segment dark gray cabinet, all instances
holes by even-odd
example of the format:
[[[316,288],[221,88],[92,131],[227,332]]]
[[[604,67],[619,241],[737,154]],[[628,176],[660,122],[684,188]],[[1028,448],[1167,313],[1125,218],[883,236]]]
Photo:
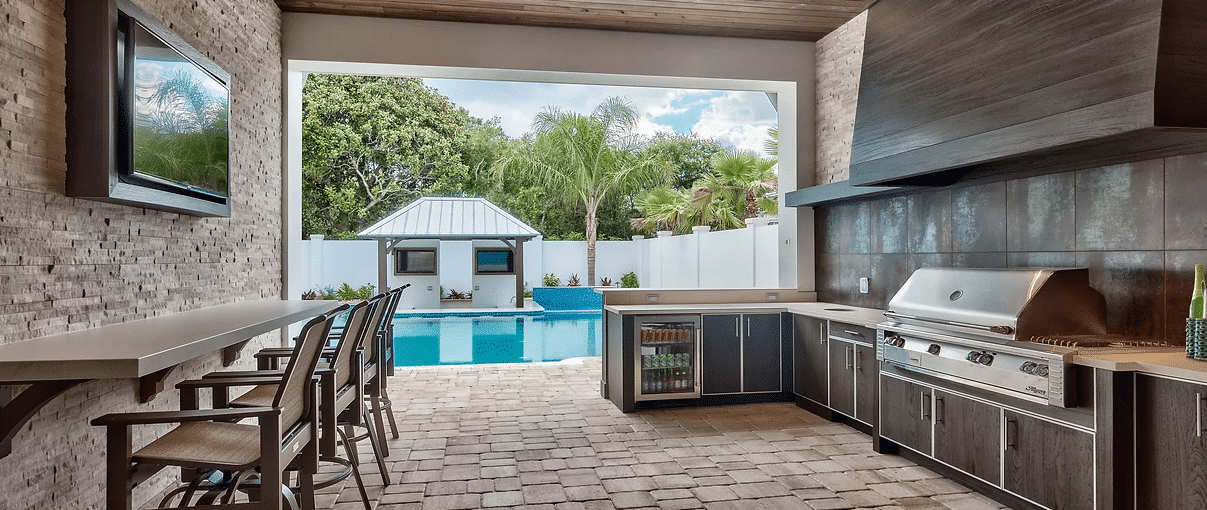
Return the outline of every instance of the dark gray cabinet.
[[[744,335],[742,339],[742,392],[776,392],[783,391],[781,374],[782,360],[780,313],[760,313],[758,314],[743,314],[741,318]]]
[[[854,417],[855,411],[855,383],[854,370],[855,344],[830,338],[828,342],[829,368],[829,407],[835,411],[847,416]]]
[[[877,362],[875,356],[875,348],[869,345],[856,344],[854,364],[855,376],[855,413],[854,418],[869,424],[874,423],[877,398]]]
[[[880,377],[879,407],[880,411],[879,432],[881,436],[926,455],[932,455],[932,388],[893,377]]]
[[[741,369],[742,365],[742,353],[740,325],[740,316],[735,314],[729,315],[702,315],[701,375],[702,379],[702,395],[738,393],[742,391]]]
[[[702,394],[709,395],[743,393],[776,392],[783,391],[781,387],[781,333],[779,313],[702,315],[703,338],[702,349]]]
[[[827,320],[799,315],[793,315],[793,394],[828,406],[828,381]]]
[[[1092,434],[1010,410],[1004,410],[1006,431],[1003,458],[1003,488],[1049,508],[1064,510],[1092,510],[1094,506],[1094,443]]]
[[[1136,499],[1145,503],[1152,508],[1188,509],[1195,508],[1207,508],[1207,453],[1202,406],[1207,395],[1207,386],[1143,375],[1136,375],[1135,383]]]
[[[934,458],[996,485],[1000,484],[1001,438],[1001,408],[996,406],[955,395],[935,389],[934,402]]]

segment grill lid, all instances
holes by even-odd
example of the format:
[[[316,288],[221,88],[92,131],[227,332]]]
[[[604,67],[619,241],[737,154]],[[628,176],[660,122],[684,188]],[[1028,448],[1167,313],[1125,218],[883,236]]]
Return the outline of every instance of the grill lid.
[[[1088,268],[1042,268],[984,269],[928,267],[916,270],[890,301],[887,315],[892,321],[977,335],[1000,340],[1027,340],[1035,335],[1105,334],[1105,298],[1088,284]]]

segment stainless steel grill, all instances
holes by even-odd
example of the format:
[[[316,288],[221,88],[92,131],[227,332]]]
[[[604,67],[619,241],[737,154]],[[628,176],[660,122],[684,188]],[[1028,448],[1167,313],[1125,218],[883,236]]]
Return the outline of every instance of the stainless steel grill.
[[[886,321],[878,326],[877,359],[906,369],[1029,400],[1064,407],[1072,406],[1076,394],[1069,368],[1076,349],[1067,339],[1077,337],[1083,342],[1106,335],[1105,299],[1088,284],[1088,269],[993,269],[923,268],[915,271],[890,302]]]

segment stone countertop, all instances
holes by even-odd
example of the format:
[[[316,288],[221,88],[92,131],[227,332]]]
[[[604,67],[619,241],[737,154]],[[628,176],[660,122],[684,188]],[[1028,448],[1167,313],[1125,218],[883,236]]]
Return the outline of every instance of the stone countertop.
[[[872,328],[884,319],[882,310],[872,309],[818,302],[763,302],[759,303],[680,304],[609,305],[604,307],[605,311],[626,315],[665,314],[702,314],[725,313],[762,313],[787,312],[843,322]]]
[[[1081,348],[1073,360],[1074,364],[1116,371],[1128,371],[1179,378],[1207,384],[1207,361],[1186,358],[1184,349],[1180,347],[1159,348],[1125,347],[1116,348],[1105,347],[1103,348]]]

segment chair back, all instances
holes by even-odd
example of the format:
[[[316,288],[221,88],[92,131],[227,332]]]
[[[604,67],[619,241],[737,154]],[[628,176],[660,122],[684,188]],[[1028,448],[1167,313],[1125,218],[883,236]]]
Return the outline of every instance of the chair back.
[[[411,285],[407,284],[386,293],[383,303],[383,312],[379,314],[374,333],[375,340],[381,342],[382,350],[388,349],[388,347],[393,340],[389,334],[394,315],[401,300],[402,291]],[[376,355],[382,353],[373,353]]]
[[[344,305],[326,315],[321,315],[310,320],[303,328],[295,345],[291,360],[285,370],[274,399],[273,406],[281,409],[280,423],[282,432],[290,430],[307,415],[312,399],[308,393],[311,386],[310,382],[315,373],[318,362],[335,317],[343,310],[347,309],[348,305]]]
[[[349,312],[349,316],[335,348],[335,353],[331,360],[331,366],[335,373],[335,388],[342,388],[350,382],[353,376],[352,359],[354,351],[364,345],[364,340],[372,326],[370,319],[381,305],[381,300],[378,296],[369,300],[363,301],[353,306]]]
[[[380,330],[382,322],[390,307],[391,297],[394,291],[388,291],[377,295],[372,298],[380,303],[372,315],[367,325],[366,336],[366,342],[372,342],[365,350],[365,361],[366,365],[372,364],[376,359],[378,355],[375,340]]]

